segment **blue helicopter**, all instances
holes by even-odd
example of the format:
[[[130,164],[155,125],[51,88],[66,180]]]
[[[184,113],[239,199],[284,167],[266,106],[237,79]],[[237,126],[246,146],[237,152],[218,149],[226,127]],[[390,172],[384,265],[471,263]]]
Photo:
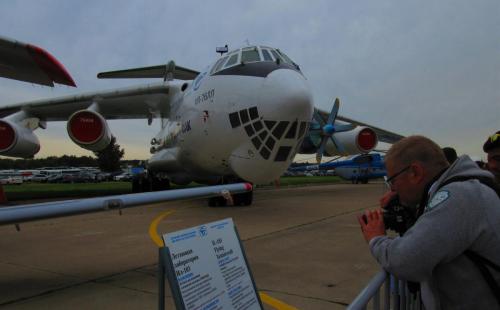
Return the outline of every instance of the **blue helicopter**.
[[[338,160],[320,164],[321,165],[312,165],[293,167],[287,169],[291,172],[304,172],[322,170],[335,170],[335,174],[344,179],[349,180],[354,184],[362,183],[365,184],[371,179],[381,178],[387,174],[383,156],[378,153],[372,153],[370,154],[365,154],[357,155],[345,160]]]

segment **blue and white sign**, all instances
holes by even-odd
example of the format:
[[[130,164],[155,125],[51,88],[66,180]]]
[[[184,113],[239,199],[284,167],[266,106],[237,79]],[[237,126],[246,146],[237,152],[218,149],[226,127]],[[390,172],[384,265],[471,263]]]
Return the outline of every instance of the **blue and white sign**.
[[[251,310],[262,310],[261,303],[259,299],[237,235],[235,230],[233,222],[230,218],[163,235],[165,245],[169,250],[175,277],[177,283],[170,283],[178,286],[184,307],[189,310],[219,310],[228,309]]]

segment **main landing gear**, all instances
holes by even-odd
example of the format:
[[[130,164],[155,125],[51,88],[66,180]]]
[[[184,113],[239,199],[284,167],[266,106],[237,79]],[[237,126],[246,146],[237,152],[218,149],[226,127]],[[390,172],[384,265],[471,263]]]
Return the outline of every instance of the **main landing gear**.
[[[208,203],[209,207],[226,206],[247,206],[252,204],[253,200],[253,190],[248,192],[236,194],[232,194],[232,195],[228,193],[229,197],[225,196],[226,195],[222,196],[213,197],[209,198]]]
[[[157,191],[166,190],[170,189],[170,183],[168,179],[159,177],[154,174],[143,173],[134,176],[132,180],[132,191],[135,193]],[[252,204],[253,200],[253,190],[248,192],[236,194],[222,193],[222,196],[212,197],[208,199],[208,204],[210,207],[223,206],[247,206]]]
[[[132,192],[136,193],[143,192],[157,191],[166,190],[170,189],[170,183],[168,179],[164,178],[159,178],[152,174],[146,174],[145,173],[134,176],[132,180]]]

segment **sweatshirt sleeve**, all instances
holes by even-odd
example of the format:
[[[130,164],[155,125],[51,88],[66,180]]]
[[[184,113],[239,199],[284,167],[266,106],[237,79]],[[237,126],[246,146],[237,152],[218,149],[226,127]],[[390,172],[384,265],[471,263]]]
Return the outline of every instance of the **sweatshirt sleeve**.
[[[385,236],[375,238],[370,241],[370,249],[372,254],[385,270],[407,280],[414,281],[421,281],[431,276],[433,270],[438,264],[451,261],[466,250],[477,237],[481,229],[481,208],[476,207],[479,202],[476,197],[470,197],[471,191],[464,190],[463,185],[454,183],[440,189],[430,200],[425,212],[414,225],[402,237],[392,238]]]

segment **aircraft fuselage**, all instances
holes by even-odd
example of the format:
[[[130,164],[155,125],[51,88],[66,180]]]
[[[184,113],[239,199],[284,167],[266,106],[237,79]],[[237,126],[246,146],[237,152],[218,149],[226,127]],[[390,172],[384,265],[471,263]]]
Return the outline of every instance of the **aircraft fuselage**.
[[[313,112],[312,96],[306,80],[298,68],[283,64],[257,62],[240,65],[212,74],[206,69],[195,80],[191,81],[186,89],[175,94],[171,105],[170,118],[162,120],[162,131],[155,139],[160,142],[149,162],[150,169],[157,172],[164,171],[174,183],[186,183],[190,181],[216,182],[223,177],[241,179],[255,183],[269,182],[279,177],[291,163],[305,134]]]

